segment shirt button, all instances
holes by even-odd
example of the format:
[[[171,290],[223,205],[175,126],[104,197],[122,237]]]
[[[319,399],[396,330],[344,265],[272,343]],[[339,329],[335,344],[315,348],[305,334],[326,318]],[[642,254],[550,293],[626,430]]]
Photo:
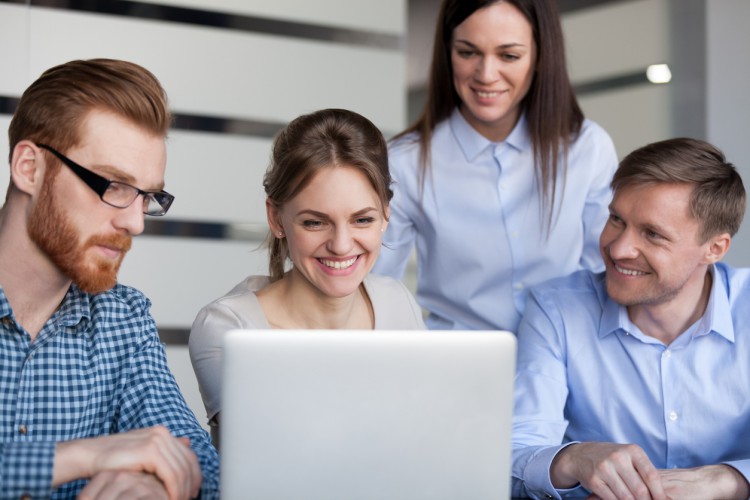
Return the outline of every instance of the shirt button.
[[[515,283],[514,286],[515,289],[518,290],[522,290],[524,287],[523,283]]]
[[[666,358],[670,358],[672,353],[671,352],[670,350],[666,350],[664,353],[664,354]]]
[[[21,424],[19,427],[19,433],[23,435],[26,435],[27,433],[27,428],[25,424]]]
[[[676,421],[678,417],[677,413],[675,411],[671,411],[669,414],[669,419],[672,421]]]
[[[2,323],[6,325],[8,325],[12,324],[12,319],[8,316],[6,316],[2,318]]]
[[[32,496],[30,494],[26,493],[25,492],[22,496],[21,494],[20,500],[32,500]]]

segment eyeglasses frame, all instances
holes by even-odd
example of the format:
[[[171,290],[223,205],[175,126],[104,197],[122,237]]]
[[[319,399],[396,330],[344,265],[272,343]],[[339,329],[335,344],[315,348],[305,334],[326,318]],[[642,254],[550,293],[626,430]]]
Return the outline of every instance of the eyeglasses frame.
[[[72,170],[74,174],[78,177],[89,187],[98,194],[101,200],[108,205],[121,209],[128,208],[140,195],[153,197],[162,210],[162,213],[150,213],[143,211],[144,215],[161,216],[165,215],[174,200],[174,196],[167,192],[162,190],[158,191],[146,191],[125,182],[111,180],[99,175],[77,163],[50,146],[42,143],[37,143],[36,146],[46,150],[51,153]],[[123,207],[116,205],[104,200],[104,194],[112,183],[128,186],[133,189],[138,193],[131,203]],[[166,197],[166,202],[163,206],[154,195],[161,195]]]

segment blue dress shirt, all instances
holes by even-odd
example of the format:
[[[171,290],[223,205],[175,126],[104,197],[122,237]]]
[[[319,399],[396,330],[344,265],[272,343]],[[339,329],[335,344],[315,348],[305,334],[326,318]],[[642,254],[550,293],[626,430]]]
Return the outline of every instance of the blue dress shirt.
[[[549,477],[549,469],[556,452],[571,442],[592,441],[639,444],[657,468],[682,468],[721,463],[732,465],[746,478],[750,478],[750,304],[750,269],[733,269],[720,263],[710,269],[714,278],[706,313],[668,346],[640,331],[628,318],[627,309],[607,298],[604,275],[584,271],[545,284],[532,291],[518,334],[518,356],[513,433],[513,496],[531,496],[535,498],[586,495],[583,487],[555,492]]]
[[[598,237],[607,217],[611,193],[609,186],[617,161],[614,147],[607,133],[593,122],[586,120],[578,138],[568,150],[567,177],[558,176],[554,225],[547,236],[546,222],[547,216],[541,205],[535,172],[532,145],[525,118],[521,118],[505,142],[493,143],[474,130],[457,109],[449,119],[435,126],[431,143],[431,172],[424,183],[424,198],[420,201],[419,172],[419,145],[414,134],[391,144],[389,156],[394,191],[389,222],[380,256],[372,271],[401,279],[416,241],[418,269],[417,300],[429,313],[426,323],[430,329],[497,329],[516,330],[525,302],[529,286],[582,269],[601,270],[603,266],[598,248]]]
[[[137,290],[120,285],[109,291],[93,295],[86,294],[72,284],[59,309],[47,322],[32,343],[30,335],[17,323],[4,292],[0,289],[0,489],[3,497],[74,498],[87,481],[79,480],[55,488],[51,486],[56,442],[107,435],[160,424],[166,426],[175,436],[187,436],[199,460],[203,476],[201,499],[218,498],[218,457],[209,437],[186,404],[167,365],[165,353],[149,311],[150,301]]]

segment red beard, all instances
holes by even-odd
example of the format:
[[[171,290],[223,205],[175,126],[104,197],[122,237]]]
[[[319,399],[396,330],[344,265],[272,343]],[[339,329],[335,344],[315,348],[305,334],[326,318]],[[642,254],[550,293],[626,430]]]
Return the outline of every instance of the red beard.
[[[63,210],[58,206],[52,189],[57,172],[48,171],[45,175],[44,184],[37,204],[33,207],[28,224],[28,233],[33,242],[41,249],[60,271],[70,278],[82,291],[89,293],[98,293],[110,289],[116,284],[118,271],[125,254],[131,248],[132,238],[128,235],[119,234],[91,236],[85,243],[79,243],[80,235]],[[86,256],[87,250],[98,245],[120,249],[119,259],[113,260],[95,256]]]

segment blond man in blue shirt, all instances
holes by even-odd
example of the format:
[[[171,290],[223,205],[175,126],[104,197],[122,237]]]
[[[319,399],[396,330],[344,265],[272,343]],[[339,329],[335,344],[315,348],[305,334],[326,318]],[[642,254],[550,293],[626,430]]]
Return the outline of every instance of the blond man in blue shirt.
[[[600,274],[584,271],[548,282],[533,290],[518,332],[519,349],[513,436],[513,495],[550,498],[592,495],[597,498],[650,498],[743,499],[750,495],[750,441],[746,440],[750,426],[750,269],[734,269],[721,263],[743,218],[747,198],[739,173],[714,146],[694,139],[674,139],[647,145],[624,158],[612,181],[614,196],[608,221],[600,236],[600,250],[607,270]]]

